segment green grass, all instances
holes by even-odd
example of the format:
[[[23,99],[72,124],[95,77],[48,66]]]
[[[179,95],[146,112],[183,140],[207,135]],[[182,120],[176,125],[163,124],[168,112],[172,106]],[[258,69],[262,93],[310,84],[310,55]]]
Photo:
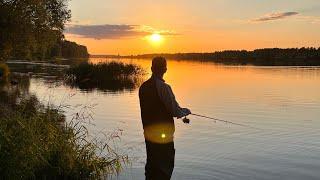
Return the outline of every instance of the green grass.
[[[93,64],[86,62],[72,67],[68,69],[67,73],[68,84],[72,86],[78,87],[82,89],[95,89],[116,91],[121,90],[129,90],[133,89],[137,87],[141,81],[141,77],[145,72],[140,66],[132,64],[126,64],[118,62],[108,62],[96,64]]]
[[[115,174],[121,170],[121,165],[127,161],[127,157],[117,154],[108,144],[99,142],[95,140],[89,140],[87,131],[85,126],[81,125],[77,118],[70,122],[66,122],[63,113],[51,106],[45,106],[39,102],[35,96],[31,96],[21,97],[18,91],[11,91],[9,92],[0,90],[0,179],[100,179],[102,176]]]

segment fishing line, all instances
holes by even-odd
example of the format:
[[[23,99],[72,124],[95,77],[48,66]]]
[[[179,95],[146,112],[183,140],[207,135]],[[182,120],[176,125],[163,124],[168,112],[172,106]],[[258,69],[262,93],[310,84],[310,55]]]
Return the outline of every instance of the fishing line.
[[[204,118],[209,119],[216,121],[225,122],[223,123],[231,124],[244,127],[258,129],[258,128],[243,124],[237,123],[234,122],[221,119],[210,117],[198,114],[191,113],[193,114],[189,114],[191,115]]]

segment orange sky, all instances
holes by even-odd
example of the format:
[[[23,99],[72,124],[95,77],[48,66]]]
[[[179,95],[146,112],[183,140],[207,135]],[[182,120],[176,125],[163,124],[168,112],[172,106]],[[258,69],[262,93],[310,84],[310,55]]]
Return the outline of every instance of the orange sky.
[[[223,1],[217,0],[204,0],[198,1],[184,0],[151,2],[146,0],[137,1],[127,0],[120,1],[110,0],[79,0],[69,2],[73,17],[66,31],[66,38],[87,46],[90,54],[119,54],[123,55],[153,53],[198,52],[208,52],[229,49],[252,49],[268,47],[285,47],[320,46],[320,0],[286,0],[280,1],[271,0],[264,2],[257,0],[248,0],[244,1],[232,0]],[[149,36],[154,33],[161,34],[161,41],[157,42],[150,40]]]

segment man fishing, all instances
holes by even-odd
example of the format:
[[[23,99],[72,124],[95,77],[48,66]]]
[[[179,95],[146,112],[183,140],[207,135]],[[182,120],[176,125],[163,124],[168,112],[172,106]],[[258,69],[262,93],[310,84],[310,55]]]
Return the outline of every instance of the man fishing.
[[[188,108],[181,108],[177,102],[170,86],[162,79],[167,70],[167,63],[165,57],[155,57],[152,61],[152,77],[142,84],[139,90],[139,95],[142,121],[146,146],[147,158],[147,162],[145,168],[145,174],[146,180],[170,180],[174,167],[175,150],[174,147],[174,136],[175,126],[173,117],[182,118],[192,113]]]

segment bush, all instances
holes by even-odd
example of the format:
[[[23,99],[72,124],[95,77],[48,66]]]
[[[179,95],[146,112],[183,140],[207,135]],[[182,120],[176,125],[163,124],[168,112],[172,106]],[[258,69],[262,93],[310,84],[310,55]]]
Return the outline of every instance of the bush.
[[[119,155],[106,144],[101,144],[97,141],[89,140],[86,128],[80,124],[77,118],[69,123],[64,122],[65,117],[59,110],[52,107],[47,107],[43,105],[33,96],[21,98],[15,101],[7,101],[11,95],[2,92],[0,96],[7,96],[7,98],[0,98],[0,179],[99,179],[103,176],[113,174],[121,170],[121,164],[126,161],[126,156]]]
[[[133,89],[137,87],[141,81],[141,77],[144,73],[143,69],[139,66],[132,64],[127,64],[116,62],[108,62],[97,64],[93,64],[86,62],[80,64],[76,66],[71,67],[67,72],[67,84],[78,87],[82,89],[86,89],[88,90],[97,88],[101,90],[109,90],[113,91],[124,90],[129,90]]]

